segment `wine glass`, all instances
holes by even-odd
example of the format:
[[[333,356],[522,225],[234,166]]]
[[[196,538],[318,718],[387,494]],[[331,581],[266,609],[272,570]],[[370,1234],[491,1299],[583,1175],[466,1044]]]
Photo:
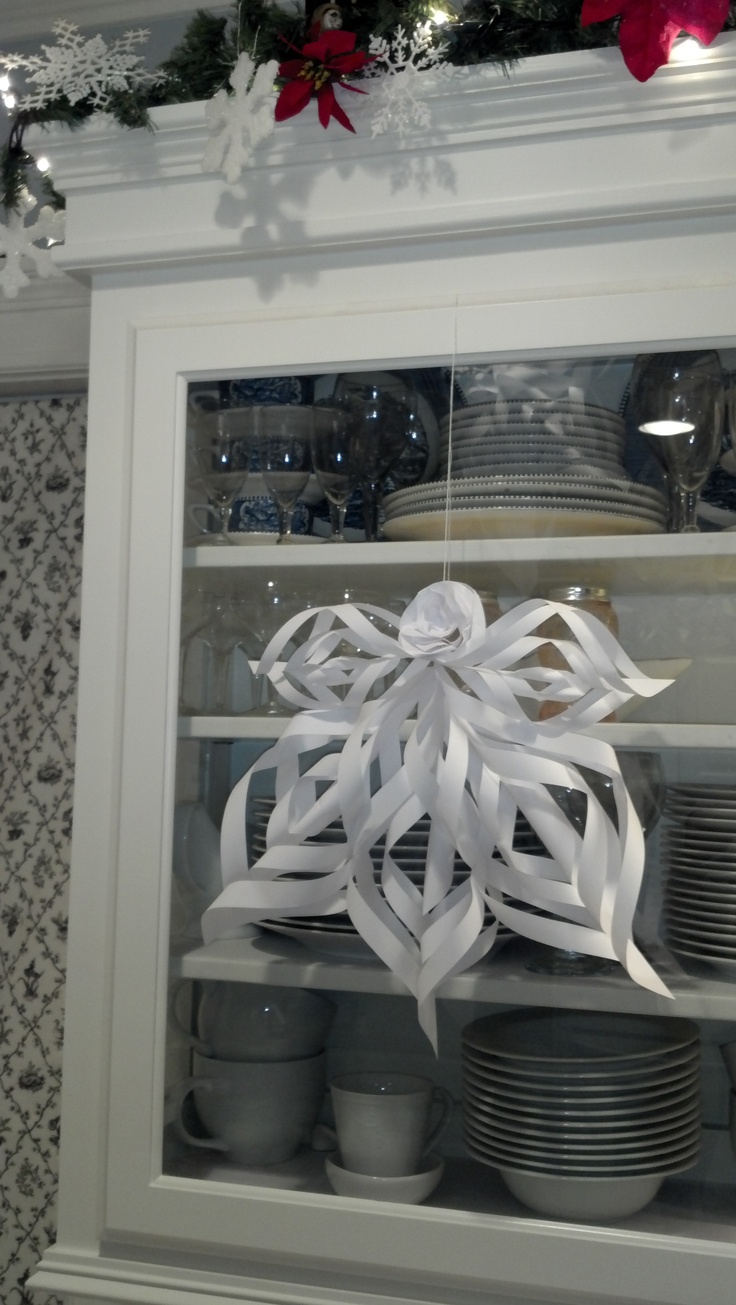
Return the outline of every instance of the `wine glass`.
[[[266,487],[276,506],[279,520],[279,543],[290,542],[292,535],[291,527],[294,508],[309,479],[311,472],[311,436],[314,424],[313,409],[287,405],[273,405],[259,408],[258,441],[261,473]]]
[[[219,512],[219,533],[213,536],[212,543],[220,545],[229,545],[228,530],[233,503],[242,490],[248,475],[253,444],[254,424],[254,409],[225,409],[218,411],[199,411],[192,416],[195,449],[200,478],[210,502]]]
[[[330,402],[316,405],[314,409],[314,426],[311,438],[311,453],[313,469],[318,483],[336,516],[330,542],[344,542],[344,523],[350,497],[358,482],[358,470],[355,452],[355,438],[350,426],[347,411]]]
[[[717,351],[706,351],[639,355],[635,360],[630,387],[630,403],[638,428],[644,435],[664,473],[670,500],[670,531],[686,533],[697,532],[697,505],[698,495],[719,456],[724,422],[725,390],[720,360]]]
[[[366,539],[378,539],[383,480],[406,447],[415,428],[416,390],[412,382],[394,374],[353,373],[338,376],[333,393],[333,400],[349,414],[349,432],[354,438],[354,454],[358,483],[362,486]]]

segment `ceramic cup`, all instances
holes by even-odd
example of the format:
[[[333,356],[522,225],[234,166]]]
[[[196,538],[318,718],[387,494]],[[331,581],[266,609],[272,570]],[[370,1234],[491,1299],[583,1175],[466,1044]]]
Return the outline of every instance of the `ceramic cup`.
[[[358,1173],[388,1177],[409,1175],[416,1172],[425,1153],[432,1150],[450,1123],[453,1106],[451,1095],[425,1078],[406,1074],[359,1072],[338,1076],[330,1086],[341,1159],[345,1169]],[[439,1117],[432,1128],[433,1107],[439,1107]]]
[[[213,981],[204,981],[196,1015],[197,1035],[187,1032],[177,1015],[177,999],[184,985],[180,984],[173,989],[171,1011],[177,1027],[202,1056],[233,1062],[270,1062],[299,1060],[316,1055],[323,1050],[336,1010],[335,1004],[325,997],[306,989],[294,989],[282,986]]]
[[[247,1166],[277,1164],[292,1158],[303,1143],[309,1142],[324,1099],[324,1053],[301,1060],[263,1063],[223,1061],[194,1054],[194,1076],[176,1087],[169,1098],[167,1115],[181,1138],[190,1146],[225,1152],[234,1163]],[[199,1119],[211,1136],[207,1138],[192,1136],[181,1119],[184,1099],[192,1092]]]

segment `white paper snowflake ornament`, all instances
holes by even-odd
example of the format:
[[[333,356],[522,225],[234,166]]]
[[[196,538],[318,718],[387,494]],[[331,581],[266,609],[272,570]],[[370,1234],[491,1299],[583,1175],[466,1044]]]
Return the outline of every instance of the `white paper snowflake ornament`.
[[[269,136],[275,128],[274,109],[274,82],[278,72],[278,63],[274,60],[256,67],[248,52],[241,52],[229,79],[233,94],[222,89],[207,103],[205,111],[210,138],[202,162],[203,171],[222,171],[229,184],[236,184],[255,147]]]
[[[163,73],[145,71],[136,48],[146,41],[150,33],[145,29],[129,30],[109,44],[99,34],[89,39],[83,37],[76,24],[60,20],[51,25],[58,42],[54,46],[43,44],[41,55],[0,54],[0,64],[9,70],[22,69],[28,88],[25,94],[16,95],[15,110],[20,111],[41,108],[64,96],[72,105],[87,99],[97,108],[105,109],[112,92],[156,84],[163,77]]]
[[[202,917],[205,942],[236,933],[239,926],[261,920],[347,912],[359,935],[416,998],[420,1024],[436,1047],[435,994],[442,983],[482,958],[493,944],[498,922],[535,941],[620,961],[637,983],[661,995],[670,994],[632,939],[632,924],[645,862],[642,830],[611,744],[583,733],[635,694],[649,698],[671,683],[642,675],[600,620],[564,604],[529,599],[486,626],[480,596],[467,585],[443,580],[420,591],[401,617],[372,605],[344,604],[305,611],[285,624],[267,646],[259,670],[268,674],[281,697],[298,710],[280,738],[233,789],[223,817],[221,846],[224,890]],[[267,828],[266,852],[250,865],[246,839],[246,810],[252,776],[274,769],[276,803]],[[432,820],[422,884],[418,886],[402,866],[396,844],[426,815]],[[570,820],[552,795],[559,786],[584,795],[587,813],[583,831]],[[584,777],[591,770],[610,784],[615,810],[614,820]],[[544,851],[531,852],[514,841],[519,812],[535,832]],[[564,703],[564,710],[547,721],[532,720],[524,701]],[[539,647],[553,642],[565,670],[534,664]],[[572,636],[550,640],[544,623],[561,616]],[[342,823],[344,842],[319,842],[334,820]],[[469,870],[459,883],[454,873],[456,852]]]
[[[449,76],[453,67],[445,62],[446,46],[436,46],[432,29],[418,28],[410,33],[399,25],[390,41],[382,37],[371,36],[368,49],[374,60],[366,69],[365,76],[369,79],[380,79],[376,87],[371,89],[371,129],[373,137],[392,131],[402,137],[412,131],[425,130],[431,125],[431,113],[425,97],[430,87],[426,74],[441,68]]]
[[[49,244],[42,246],[36,243],[40,240],[57,243],[64,239],[65,214],[46,205],[41,208],[33,222],[27,224],[25,219],[37,206],[37,200],[26,190],[21,194],[18,212],[8,211],[6,223],[0,223],[0,285],[6,298],[16,298],[20,289],[30,284],[30,278],[24,270],[22,263],[30,264],[40,278],[59,277],[64,274],[52,263]]]

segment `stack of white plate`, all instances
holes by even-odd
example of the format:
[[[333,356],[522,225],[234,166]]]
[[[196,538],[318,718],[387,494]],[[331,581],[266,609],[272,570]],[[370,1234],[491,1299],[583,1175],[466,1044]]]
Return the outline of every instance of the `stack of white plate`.
[[[659,491],[624,479],[553,475],[540,475],[478,477],[451,481],[449,533],[454,538],[663,533],[666,528],[666,505]],[[444,538],[448,486],[441,481],[389,494],[384,501],[385,518],[383,532],[391,540]]]
[[[464,1138],[469,1151],[476,1159],[498,1168],[511,1191],[531,1207],[549,1215],[593,1219],[631,1214],[652,1198],[664,1177],[691,1167],[698,1159],[701,1131],[698,1026],[683,1019],[589,1012],[528,1009],[483,1017],[467,1026],[462,1035]]]
[[[736,786],[719,786],[681,783],[669,786],[665,808],[667,826],[663,834],[663,851],[666,868],[663,897],[663,907],[666,939],[673,952],[684,959],[705,962],[727,974],[736,974]]]
[[[624,426],[620,415],[587,403],[562,400],[487,401],[453,414],[451,450],[449,419],[442,426],[439,480],[395,492],[384,499],[384,535],[395,540],[443,537],[447,526],[453,538],[559,535],[658,533],[666,528],[666,503],[660,491],[634,483],[623,466]],[[450,491],[448,522],[445,514]]]
[[[440,451],[439,474],[445,478],[450,458],[450,434],[452,438],[451,467],[453,476],[508,474],[522,474],[541,463],[549,473],[580,472],[594,475],[602,471],[623,474],[622,460],[625,442],[625,424],[618,413],[585,402],[559,399],[555,400],[510,400],[482,402],[453,412],[451,428],[449,415],[440,422]]]
[[[301,942],[311,950],[334,956],[355,957],[369,955],[369,949],[358,934],[349,916],[344,911],[328,916],[302,916],[263,923],[263,927]],[[393,845],[393,859],[410,882],[421,892],[423,884],[431,819],[425,815]],[[251,862],[265,853],[268,821],[275,804],[271,797],[255,797],[252,801],[252,831],[250,839]],[[542,849],[537,836],[524,820],[520,817],[514,839],[517,850],[535,853]],[[346,840],[341,822],[335,822],[311,842],[317,845],[341,843]],[[460,884],[468,877],[469,868],[456,853],[452,886]],[[384,845],[382,840],[372,851],[376,879],[380,879]],[[513,932],[503,925],[498,926],[497,945],[511,937]],[[493,917],[489,910],[486,923],[492,923]]]

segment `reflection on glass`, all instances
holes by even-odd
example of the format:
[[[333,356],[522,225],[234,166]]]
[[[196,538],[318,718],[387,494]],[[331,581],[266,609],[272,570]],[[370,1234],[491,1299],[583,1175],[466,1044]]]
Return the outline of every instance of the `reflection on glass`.
[[[715,351],[639,355],[632,372],[630,404],[638,429],[642,432],[664,473],[670,497],[670,530],[674,532],[697,532],[697,505],[698,495],[717,460],[721,445],[724,415],[724,385],[719,355]]]

